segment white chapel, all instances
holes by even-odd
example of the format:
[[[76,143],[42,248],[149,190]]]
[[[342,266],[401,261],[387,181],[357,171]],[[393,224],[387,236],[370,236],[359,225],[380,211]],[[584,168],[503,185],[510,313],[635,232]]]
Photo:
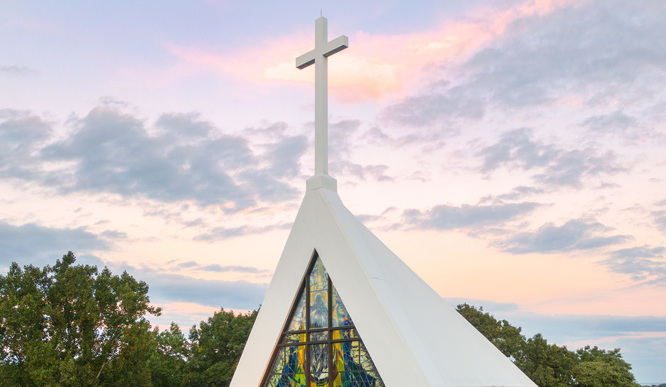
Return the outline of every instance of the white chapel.
[[[305,196],[231,383],[231,387],[477,387],[487,386],[523,387],[537,386],[363,225],[344,205],[338,195],[336,180],[328,175],[327,58],[349,46],[345,35],[328,42],[326,17],[316,19],[315,49],[296,59],[296,67],[302,69],[315,64],[315,175],[307,180]]]

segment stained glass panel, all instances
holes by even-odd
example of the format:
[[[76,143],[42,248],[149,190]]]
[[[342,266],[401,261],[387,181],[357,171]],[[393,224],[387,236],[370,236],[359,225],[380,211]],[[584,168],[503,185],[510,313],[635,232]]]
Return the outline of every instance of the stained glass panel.
[[[311,272],[310,277],[310,290],[313,291],[326,290],[328,286],[328,278],[327,273],[320,259],[317,256],[317,258]]]
[[[332,293],[333,293],[332,327],[337,327],[350,325],[354,325],[337,291],[333,285]]]
[[[298,374],[305,373],[305,350],[306,346],[303,345],[299,346],[279,347],[277,357],[272,368],[271,372],[275,374]]]
[[[360,357],[360,362],[364,371],[373,376],[378,377],[378,373],[377,372],[374,364],[364,344],[360,340],[359,343]]]
[[[279,345],[276,349],[274,364],[267,374],[264,387],[385,387],[360,337],[346,308],[334,286],[329,286],[330,280],[321,260],[316,256],[311,269],[301,287],[302,291]]]
[[[316,342],[327,341],[328,339],[329,333],[328,331],[324,331],[322,332],[314,332],[310,334],[311,336],[311,341],[318,341]]]
[[[310,275],[310,328],[319,328],[328,327],[328,275],[320,259],[317,258]]]
[[[328,349],[328,345],[323,344],[310,345],[310,374],[316,384],[321,383],[328,380],[328,360],[329,356]]]
[[[289,325],[287,330],[290,331],[306,330],[306,304],[305,293],[303,292],[299,298],[298,304],[293,314]]]
[[[305,343],[306,339],[306,333],[302,333],[298,334],[286,334],[283,338],[283,339],[282,343],[286,344],[290,344]]]

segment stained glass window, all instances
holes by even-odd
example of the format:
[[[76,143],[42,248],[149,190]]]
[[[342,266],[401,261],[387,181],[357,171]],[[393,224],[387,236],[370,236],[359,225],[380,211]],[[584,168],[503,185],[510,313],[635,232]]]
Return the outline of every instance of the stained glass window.
[[[305,278],[287,324],[272,359],[272,365],[269,369],[263,383],[264,387],[385,387],[369,354],[355,328],[352,320],[316,252],[313,261]]]

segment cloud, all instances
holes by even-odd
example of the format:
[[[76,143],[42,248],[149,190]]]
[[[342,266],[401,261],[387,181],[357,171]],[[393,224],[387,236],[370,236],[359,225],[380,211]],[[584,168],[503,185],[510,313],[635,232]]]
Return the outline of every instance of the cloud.
[[[11,66],[0,66],[0,74],[5,74],[11,76],[23,76],[35,74],[37,72],[27,67],[23,66],[9,65]]]
[[[223,266],[215,264],[211,264],[213,265],[201,266],[200,270],[212,272],[226,272],[249,273],[258,274],[263,273],[268,273],[268,270],[262,270],[255,267],[241,266],[236,265],[228,266]]]
[[[255,234],[264,233],[280,229],[288,229],[291,224],[289,223],[281,223],[277,224],[269,225],[261,227],[250,226],[230,227],[217,227],[206,233],[201,234],[194,238],[196,241],[212,242],[250,234]]]
[[[27,112],[5,109],[1,109],[0,114],[0,176],[29,179],[35,177],[35,168],[38,161],[38,154],[40,149],[50,138],[52,134],[51,126],[40,118]]]
[[[485,92],[487,100],[512,108],[529,108],[533,106],[556,101],[566,93],[575,93],[590,105],[603,105],[616,98],[622,101],[628,101],[636,97],[644,98],[648,90],[657,90],[652,77],[661,75],[666,67],[666,43],[660,38],[663,27],[661,21],[666,15],[666,9],[656,2],[639,3],[618,1],[596,0],[558,8],[547,14],[530,14],[512,21],[501,36],[486,48],[480,51],[465,64],[469,88]]]
[[[444,93],[429,93],[407,98],[395,104],[384,110],[380,117],[381,121],[389,125],[400,126],[422,127],[424,126],[435,127],[442,131],[452,132],[455,127],[456,120],[478,120],[484,117],[486,107],[482,100],[476,95],[469,93],[462,87],[447,88]]]
[[[393,179],[387,172],[389,167],[385,165],[363,165],[347,161],[330,162],[330,170],[333,175],[350,176],[356,177],[359,181],[366,181],[371,179],[377,181],[393,181]]]
[[[127,239],[128,235],[124,232],[119,231],[115,230],[108,230],[101,233],[100,236],[106,239],[116,240],[120,240]]]
[[[507,8],[473,15],[475,19],[486,22],[486,29],[475,28],[466,51],[458,52],[454,60],[430,60],[424,72],[431,83],[418,94],[407,98],[385,109],[383,116],[386,124],[400,126],[424,126],[436,129],[478,121],[490,112],[501,115],[518,113],[535,114],[541,107],[550,109],[563,106],[604,108],[609,110],[583,123],[591,128],[604,127],[618,131],[628,130],[634,122],[622,109],[634,106],[638,100],[647,105],[658,102],[666,72],[666,43],[662,37],[666,9],[657,2],[629,2],[618,0],[592,0],[583,2],[547,1],[527,2]]]
[[[187,268],[198,267],[199,265],[199,264],[193,261],[187,261],[189,262],[184,262],[177,265],[178,268]]]
[[[153,302],[163,303],[180,302],[188,302],[208,306],[234,309],[253,310],[260,306],[268,286],[264,283],[253,283],[245,281],[234,281],[212,280],[190,277],[182,275],[166,273],[146,268],[140,269],[127,267],[127,271],[137,279],[144,281],[149,285],[149,294]]]
[[[631,238],[625,235],[604,235],[611,230],[594,220],[582,219],[573,219],[560,226],[549,223],[543,225],[537,231],[519,233],[514,236],[503,241],[494,243],[503,250],[515,254],[538,253],[557,253],[596,249],[622,243]]]
[[[286,137],[274,146],[268,157],[270,175],[279,178],[290,178],[295,177],[299,174],[300,170],[299,160],[308,148],[308,144],[307,139],[303,136]]]
[[[609,254],[609,258],[600,262],[615,272],[629,274],[635,281],[644,281],[666,285],[666,247],[660,247],[641,246],[616,250]]]
[[[363,165],[349,161],[352,157],[352,151],[358,142],[356,135],[361,124],[361,120],[344,120],[330,124],[329,131],[332,134],[329,139],[329,167],[331,175],[338,176],[352,176],[361,181],[372,179],[376,181],[389,181],[393,179],[387,175],[388,166],[384,165]]]
[[[31,264],[37,266],[52,264],[63,255],[70,251],[80,254],[83,261],[93,261],[96,265],[102,261],[88,254],[95,251],[103,251],[111,249],[111,244],[98,236],[85,230],[84,228],[66,229],[44,227],[36,224],[26,224],[19,226],[12,225],[0,219],[0,265],[9,265],[12,261],[24,265]]]
[[[200,271],[213,272],[225,272],[248,273],[252,273],[256,274],[261,273],[267,273],[270,271],[256,268],[256,267],[233,265],[223,266],[216,264],[202,265],[194,261],[188,261],[174,265],[178,269],[191,269]]]
[[[652,214],[655,224],[657,225],[658,229],[665,233],[666,233],[666,211],[654,211]]]
[[[539,188],[524,186],[519,186],[514,188],[511,192],[505,194],[501,194],[496,196],[489,195],[481,199],[480,203],[494,202],[513,201],[522,199],[526,197],[534,195],[541,194],[545,192],[543,189]]]
[[[516,168],[524,170],[537,170],[533,177],[537,182],[551,186],[567,186],[580,187],[585,179],[602,175],[607,175],[625,171],[620,165],[614,152],[609,152],[599,155],[594,149],[572,150],[566,150],[534,140],[532,131],[528,129],[516,129],[503,134],[497,143],[484,148],[477,153],[483,160],[480,171],[486,174],[502,167],[511,169]]]
[[[462,228],[480,228],[500,224],[526,214],[539,207],[538,203],[524,202],[526,203],[503,203],[491,205],[464,205],[459,207],[444,205],[439,205],[425,212],[417,210],[406,210],[403,214],[404,223],[420,228],[427,229],[448,230]]]
[[[494,7],[487,6],[464,17],[445,20],[437,27],[424,31],[421,24],[418,32],[407,34],[385,34],[362,31],[346,31],[350,41],[350,48],[332,58],[333,64],[329,66],[330,81],[329,86],[332,95],[348,102],[378,99],[403,92],[421,81],[422,76],[439,63],[459,60],[502,33],[514,20],[533,15],[543,15],[573,2],[572,0],[545,1],[525,1],[499,11]],[[227,77],[247,79],[259,83],[277,84],[281,82],[304,83],[313,81],[312,69],[295,70],[294,58],[312,49],[312,29],[304,29],[300,32],[287,36],[271,37],[262,42],[228,53],[201,47],[179,45],[170,43],[165,45],[169,53],[179,59],[178,68],[187,72],[212,71]],[[407,21],[401,17],[401,24]],[[440,13],[442,6],[436,7]]]
[[[616,133],[622,134],[634,128],[639,125],[639,121],[635,117],[625,114],[622,110],[618,110],[607,114],[592,116],[588,118],[581,123],[581,126],[585,127],[594,132],[611,134]]]
[[[236,211],[250,207],[261,201],[273,203],[294,199],[298,193],[289,183],[289,179],[297,175],[300,169],[299,161],[308,144],[304,136],[282,136],[266,145],[263,153],[254,152],[246,138],[220,134],[212,124],[202,120],[194,113],[168,113],[161,116],[152,128],[136,117],[124,112],[118,106],[104,105],[93,109],[83,119],[74,118],[67,122],[76,129],[65,138],[54,138],[51,125],[33,115],[11,111],[0,111],[0,144],[0,175],[35,181],[65,193],[77,191],[97,193],[114,193],[126,197],[137,195],[164,202],[192,201],[201,206],[220,205],[227,211]]]

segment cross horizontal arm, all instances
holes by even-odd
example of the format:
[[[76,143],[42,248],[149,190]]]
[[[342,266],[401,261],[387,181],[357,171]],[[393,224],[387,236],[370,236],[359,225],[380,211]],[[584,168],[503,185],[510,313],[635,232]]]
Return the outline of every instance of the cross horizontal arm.
[[[327,43],[325,52],[322,54],[326,57],[330,56],[338,52],[348,48],[348,36],[343,35]]]
[[[315,56],[316,50],[312,50],[296,58],[296,67],[299,69],[303,69],[315,63]]]

